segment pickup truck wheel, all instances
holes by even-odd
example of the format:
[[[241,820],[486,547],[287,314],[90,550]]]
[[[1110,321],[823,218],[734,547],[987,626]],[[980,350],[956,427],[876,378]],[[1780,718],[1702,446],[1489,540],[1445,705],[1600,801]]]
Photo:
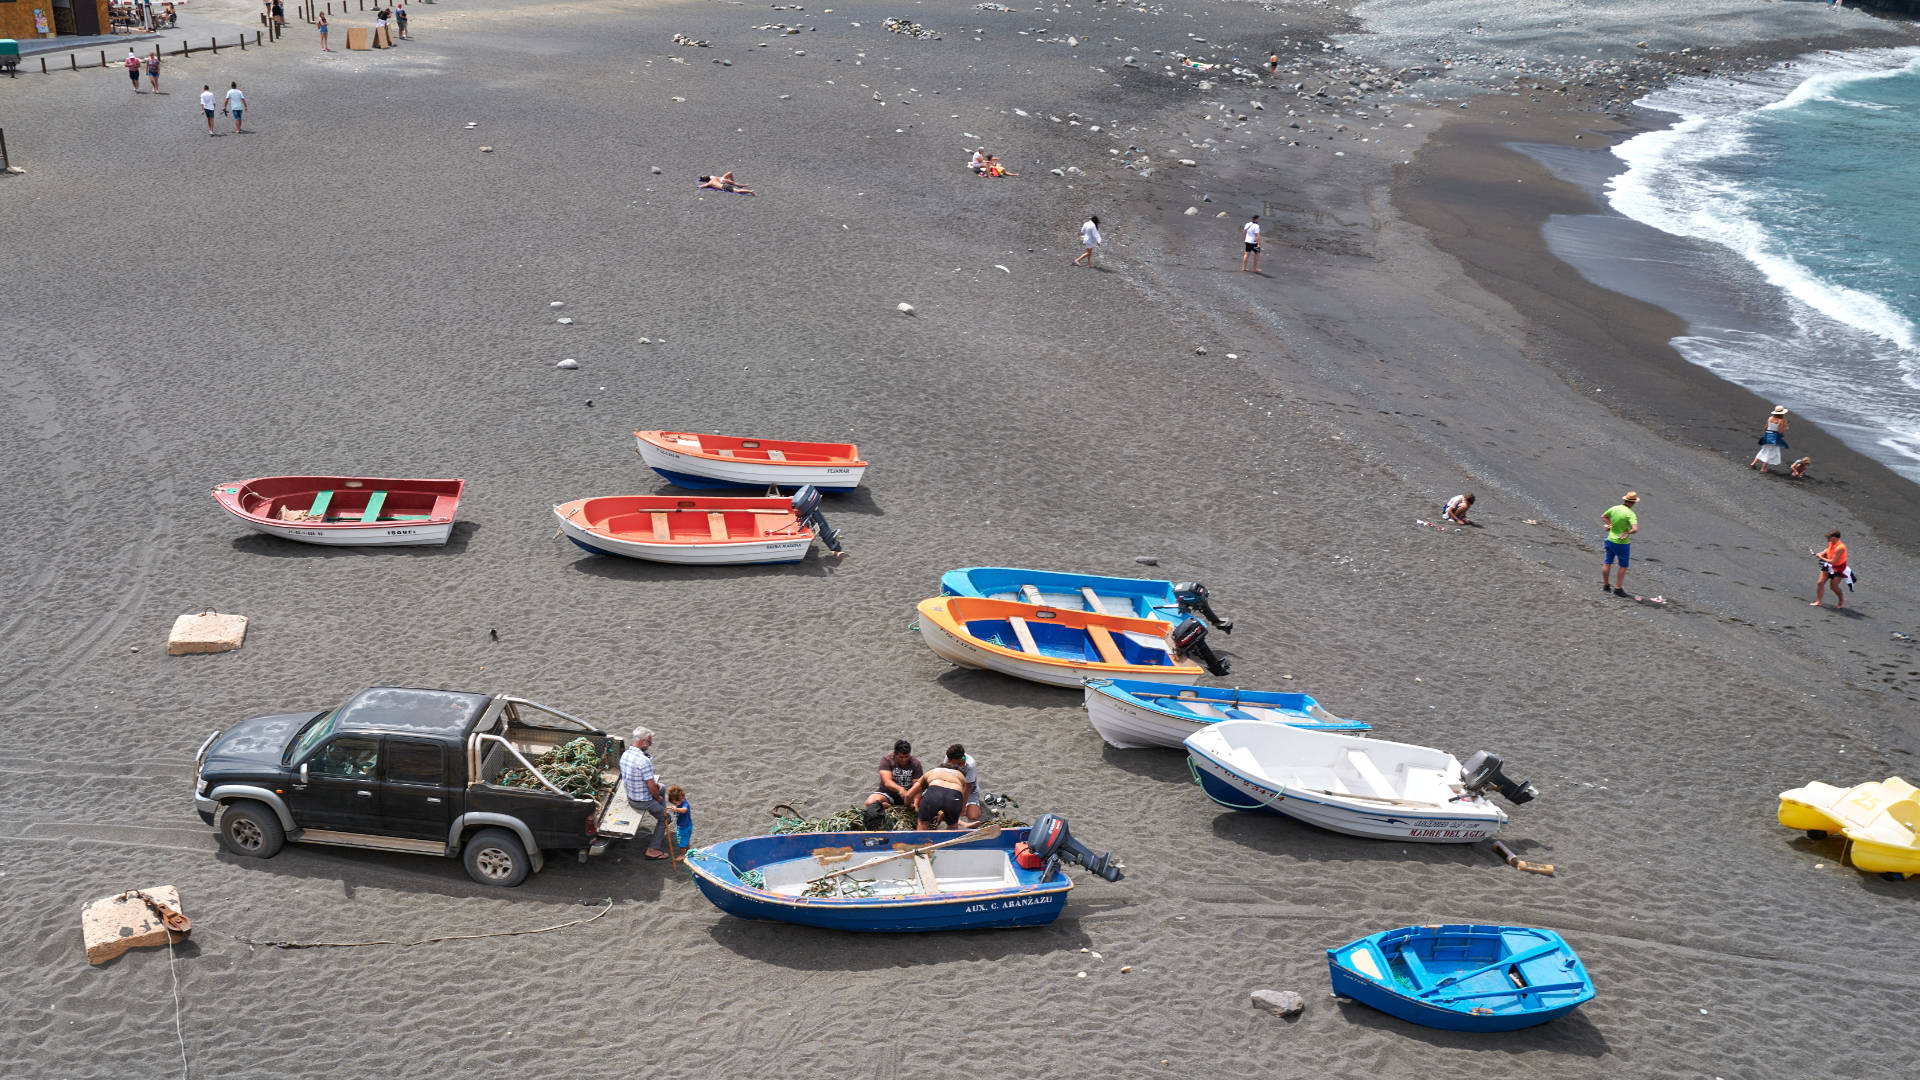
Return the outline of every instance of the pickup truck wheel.
[[[524,846],[513,833],[501,829],[486,829],[475,834],[465,847],[463,857],[464,864],[470,876],[479,883],[505,887],[517,886],[525,880],[530,870],[530,862]]]
[[[221,846],[231,853],[242,857],[269,858],[278,853],[285,841],[284,831],[277,817],[269,807],[251,800],[241,800],[224,804],[216,820],[217,836]]]

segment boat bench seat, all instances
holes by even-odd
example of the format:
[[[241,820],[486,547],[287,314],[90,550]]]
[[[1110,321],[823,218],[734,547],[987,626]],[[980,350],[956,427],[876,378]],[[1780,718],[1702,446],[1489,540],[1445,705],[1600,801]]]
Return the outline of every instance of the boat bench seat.
[[[359,520],[363,523],[371,523],[379,520],[380,514],[389,493],[385,491],[375,491],[371,493],[367,507],[361,515]]]
[[[1348,763],[1361,782],[1364,789],[1363,793],[1389,798],[1399,798],[1399,792],[1365,754],[1356,750],[1349,750],[1347,754]]]
[[[1289,770],[1299,786],[1309,789],[1338,794],[1350,794],[1351,790],[1333,769],[1324,767],[1302,766]]]
[[[1439,769],[1408,766],[1404,771],[1405,785],[1403,797],[1411,800],[1444,803],[1456,794],[1447,781],[1445,772]]]
[[[335,492],[331,490],[325,490],[317,493],[313,502],[307,512],[312,518],[323,519]]]

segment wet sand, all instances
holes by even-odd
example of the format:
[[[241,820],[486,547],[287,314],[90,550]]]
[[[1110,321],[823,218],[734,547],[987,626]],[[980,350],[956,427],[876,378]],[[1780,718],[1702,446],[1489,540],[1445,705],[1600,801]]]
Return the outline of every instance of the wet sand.
[[[716,3],[515,5],[463,0],[414,9],[415,42],[390,53],[318,54],[293,30],[278,47],[170,64],[159,101],[133,100],[108,71],[10,85],[9,147],[28,174],[0,183],[0,234],[35,238],[8,278],[0,574],[19,584],[0,627],[4,946],[16,986],[0,1067],[20,1076],[169,1075],[180,1068],[166,955],[145,951],[90,969],[76,930],[79,904],[135,885],[177,884],[197,930],[175,963],[191,1075],[485,1073],[955,1076],[1428,1075],[1490,1068],[1565,1076],[1826,1076],[1840,1058],[1798,1016],[1894,1030],[1914,989],[1913,884],[1881,882],[1772,823],[1778,790],[1911,772],[1914,659],[1895,638],[1920,584],[1896,542],[1912,493],[1859,470],[1803,488],[1746,474],[1718,436],[1674,437],[1674,400],[1741,434],[1751,403],[1655,355],[1672,317],[1583,286],[1527,224],[1583,198],[1495,137],[1500,108],[1420,109],[1278,140],[1290,91],[1196,88],[1153,72],[1196,35],[1246,58],[1285,22],[1308,54],[1351,23],[1329,8],[993,12],[957,4],[794,10]],[[1081,881],[1061,921],[1039,930],[871,939],[728,919],[636,848],[549,867],[516,891],[479,888],[454,861],[295,846],[266,863],[225,857],[190,809],[191,754],[208,732],[250,715],[332,703],[371,683],[510,691],[607,723],[655,727],[662,775],[689,788],[703,841],[761,830],[777,801],[824,813],[857,800],[895,737],[929,754],[958,739],[981,760],[984,784],[1125,858],[1125,882]],[[1399,847],[1225,811],[1201,796],[1178,753],[1105,749],[1070,693],[946,666],[908,628],[949,567],[991,562],[1137,574],[1136,555],[1208,584],[1235,623],[1232,684],[1306,691],[1389,739],[1500,753],[1544,795],[1516,811],[1506,839],[1559,876],[1521,875],[1476,847]],[[641,426],[857,441],[873,463],[866,492],[829,503],[851,557],[717,572],[589,557],[553,534],[553,502],[661,488],[631,451]],[[1388,926],[1444,920],[1522,922],[1564,931],[1599,981],[1600,998],[1564,1022],[1489,1040],[1420,1029],[1327,996],[1323,949]],[[205,493],[225,479],[327,470],[468,478],[461,525],[447,548],[352,553],[246,535]],[[1630,486],[1644,494],[1632,584],[1672,599],[1659,609],[1595,594],[1599,513]],[[1867,578],[1846,616],[1807,608],[1811,544],[1839,521]],[[211,605],[255,620],[239,653],[166,658],[171,619]],[[604,919],[548,934],[393,948],[279,951],[245,942],[406,938],[544,927],[594,913]],[[250,94],[252,135],[207,138],[189,87],[237,78]],[[1238,222],[1263,205],[1272,227],[1262,276],[1238,274]],[[1485,529],[1441,534],[1412,523],[1472,488]],[[1848,1050],[1848,1075],[1890,1075],[1904,1057],[1895,1039]],[[699,196],[692,175],[730,167],[761,197]],[[1068,265],[1087,212],[1109,236],[1095,271]],[[960,168],[982,142],[1024,176],[988,183]],[[1307,995],[1295,1023],[1247,1006],[1263,986]],[[920,42],[878,28],[902,13],[945,34]],[[1263,99],[1247,127],[1197,103]],[[1153,177],[1099,162],[1149,149]],[[1591,117],[1513,129],[1542,142]],[[1611,371],[1608,394],[1579,392],[1595,365]]]

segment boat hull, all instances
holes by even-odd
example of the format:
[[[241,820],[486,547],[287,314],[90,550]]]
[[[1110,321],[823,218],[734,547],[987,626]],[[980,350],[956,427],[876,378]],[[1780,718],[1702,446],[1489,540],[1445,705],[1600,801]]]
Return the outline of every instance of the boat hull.
[[[860,487],[867,465],[834,465],[719,459],[703,454],[680,453],[636,436],[639,455],[648,467],[676,486],[698,489],[766,489],[772,486],[790,492],[810,484],[823,491],[850,492]]]
[[[593,532],[578,524],[556,508],[555,515],[559,530],[574,544],[592,553],[684,565],[738,565],[799,562],[805,558],[812,544],[812,533],[790,539],[764,539],[703,543],[650,543],[620,539]]]
[[[994,671],[1014,677],[1065,688],[1079,688],[1082,684],[1089,666],[1064,664],[1012,656],[1000,651],[982,647],[969,638],[951,633],[946,628],[923,616],[917,621],[923,638],[933,652],[959,666]],[[1205,672],[1195,667],[1190,671],[1171,669],[1154,671],[1156,678],[1187,683],[1196,682]]]
[[[1199,716],[1158,707],[1138,693],[1184,693],[1196,696],[1176,699],[1188,705],[1270,708],[1261,698],[1297,698],[1318,709],[1306,695],[1287,695],[1237,691],[1233,689],[1125,680],[1087,679],[1084,704],[1092,727],[1109,745],[1121,749],[1154,748],[1182,748],[1186,737],[1226,717]],[[1273,719],[1269,721],[1316,730],[1359,731],[1370,727],[1362,722],[1341,719],[1319,711],[1325,721],[1302,712],[1297,719]]]
[[[1428,811],[1420,808],[1385,805],[1365,806],[1362,800],[1336,801],[1330,796],[1288,791],[1241,772],[1188,744],[1189,759],[1200,787],[1213,801],[1228,808],[1247,812],[1279,814],[1333,832],[1362,837],[1425,843],[1471,843],[1493,836],[1505,820],[1503,813],[1488,805],[1486,814],[1463,814]]]
[[[1105,613],[1174,622],[1183,618],[1173,587],[1170,581],[1123,578],[1004,567],[967,567],[946,572],[940,581],[944,595],[1000,599],[1079,611],[1095,610],[1084,597],[1083,588],[1094,593]],[[1030,596],[1021,587],[1030,585],[1034,591]]]
[[[368,525],[344,526],[298,526],[270,524],[235,514],[256,532],[296,542],[329,546],[443,546],[449,539],[453,523],[449,522],[401,526]]]
[[[1404,928],[1375,935],[1326,951],[1333,992],[1412,1023],[1437,1029],[1467,1032],[1502,1032],[1537,1026],[1565,1016],[1596,996],[1592,981],[1572,948],[1554,932],[1522,927],[1445,925]],[[1486,943],[1498,937],[1512,940],[1506,951],[1452,964],[1437,964],[1429,952],[1418,977],[1404,967],[1397,973],[1389,957],[1414,948],[1414,939],[1423,939],[1428,946],[1449,941]],[[1456,974],[1470,977],[1450,987],[1445,980]]]
[[[742,874],[778,862],[789,862],[819,848],[882,853],[901,844],[929,844],[965,835],[948,832],[877,833],[853,832],[743,838],[689,853],[688,865],[702,894],[721,911],[740,918],[797,924],[839,931],[893,933],[1004,928],[1046,925],[1059,918],[1073,884],[1063,874],[1043,882],[1040,871],[1014,870],[1019,882],[1008,887],[926,895],[813,898],[779,893],[747,883]],[[1010,852],[1014,843],[1025,838],[1027,829],[1011,828],[973,844],[961,843],[948,850]],[[824,872],[828,862],[808,872]]]

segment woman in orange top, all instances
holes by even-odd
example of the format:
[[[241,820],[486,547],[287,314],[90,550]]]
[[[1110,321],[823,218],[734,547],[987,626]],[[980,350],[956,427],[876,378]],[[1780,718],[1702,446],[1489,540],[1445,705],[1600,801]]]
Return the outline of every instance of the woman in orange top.
[[[1831,581],[1836,601],[1836,609],[1844,608],[1845,600],[1842,587],[1850,577],[1847,563],[1848,557],[1847,548],[1841,540],[1841,533],[1836,530],[1827,535],[1828,542],[1825,549],[1817,556],[1821,564],[1820,576],[1816,589],[1816,600],[1809,606],[1821,606],[1826,587]]]

